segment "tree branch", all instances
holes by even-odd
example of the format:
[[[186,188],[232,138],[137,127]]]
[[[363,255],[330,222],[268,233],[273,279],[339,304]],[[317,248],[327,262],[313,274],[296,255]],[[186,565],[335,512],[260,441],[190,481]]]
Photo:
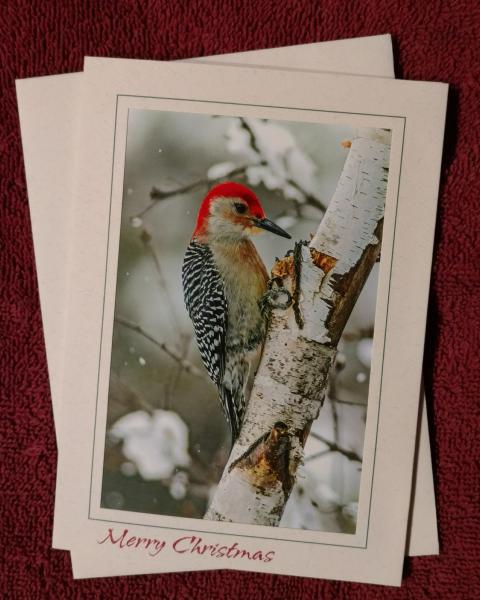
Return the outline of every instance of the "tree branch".
[[[144,209],[131,218],[141,218],[146,214],[161,201],[166,200],[178,195],[182,195],[188,193],[198,187],[205,186],[210,186],[220,182],[228,178],[241,177],[245,176],[248,165],[235,168],[221,177],[209,179],[207,178],[202,178],[173,190],[163,190],[157,187],[152,187],[150,193],[151,203],[147,205]]]
[[[117,372],[112,369],[110,374],[109,393],[109,403],[107,415],[107,429],[109,429],[115,422],[128,413],[138,410],[144,410],[151,415],[156,407],[152,406],[145,398],[133,390],[126,382],[122,381]]]
[[[351,401],[337,398],[338,397],[330,397],[329,395],[329,400],[333,403],[345,405],[349,406],[366,407],[367,405],[366,403],[360,402]]]
[[[310,432],[310,436],[326,445],[330,452],[336,452],[341,454],[347,458],[351,461],[356,461],[362,463],[362,458],[355,452],[344,448],[339,445],[335,442],[330,441],[318,434],[314,432]],[[314,454],[306,458],[306,460],[312,460],[319,457],[321,455],[323,455],[324,451]]]
[[[175,196],[186,194],[192,191],[198,187],[206,186],[210,186],[230,178],[245,178],[248,168],[256,165],[250,164],[236,167],[220,177],[210,179],[208,178],[201,178],[172,190],[166,190],[156,187],[152,187],[150,194],[151,202],[137,214],[132,216],[130,220],[142,218],[161,201],[169,199]],[[287,178],[286,182],[290,186],[294,188],[304,196],[306,202],[302,203],[295,199],[292,199],[296,209],[297,213],[301,212],[301,206],[308,205],[314,207],[324,213],[326,208],[322,201],[310,193],[297,182],[291,178]],[[260,161],[258,164],[268,166],[268,161],[264,155],[255,133],[245,118],[239,117],[240,126],[248,133],[250,140],[250,145],[253,150],[259,157]]]
[[[327,389],[329,375],[338,342],[355,303],[380,251],[389,159],[390,140],[386,135],[383,142],[360,136],[353,141],[334,195],[310,245],[296,246],[296,251],[275,264],[272,274],[279,279],[297,301],[288,310],[277,308],[272,311],[262,356],[241,430],[205,517],[212,520],[278,526],[295,480],[297,468],[304,457],[304,448],[313,421],[318,417]]]
[[[184,371],[194,376],[205,380],[206,381],[210,381],[208,377],[199,369],[194,365],[185,359],[175,351],[170,348],[163,342],[157,340],[147,332],[139,325],[120,316],[116,316],[114,319],[115,322],[137,333],[142,336],[168,355],[172,359],[178,363],[182,367]]]
[[[180,359],[177,369],[168,376],[165,388],[165,405],[168,409],[171,404],[171,398],[181,374],[184,369],[181,361],[185,360],[188,350],[190,337],[182,334],[181,322],[177,314],[177,310],[168,290],[167,281],[165,277],[159,257],[152,243],[152,236],[145,226],[141,233],[140,237],[145,248],[152,258],[157,273],[160,290],[164,297],[162,300],[166,301],[170,315],[174,318],[170,324],[170,328],[174,334],[179,334],[181,342]]]

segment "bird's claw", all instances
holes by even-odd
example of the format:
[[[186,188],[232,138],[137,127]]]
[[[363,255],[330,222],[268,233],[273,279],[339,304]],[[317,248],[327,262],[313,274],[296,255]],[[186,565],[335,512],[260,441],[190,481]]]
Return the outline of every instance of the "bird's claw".
[[[268,291],[263,296],[260,302],[262,311],[265,312],[275,309],[280,309],[285,310],[292,305],[292,297],[288,289],[283,286],[282,278],[278,277],[274,277],[268,281]]]
[[[275,276],[268,280],[267,286],[268,290],[272,290],[273,286],[275,285],[278,287],[282,287],[283,285],[283,281],[281,277]]]

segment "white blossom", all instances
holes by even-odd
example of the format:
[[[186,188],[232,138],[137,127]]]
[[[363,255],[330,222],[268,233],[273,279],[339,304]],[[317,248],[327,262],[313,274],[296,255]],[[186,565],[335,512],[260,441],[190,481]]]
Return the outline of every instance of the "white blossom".
[[[342,515],[349,521],[351,525],[355,526],[357,520],[358,508],[358,502],[350,502],[350,503],[342,507]]]
[[[231,162],[223,162],[215,164],[208,169],[207,174],[207,178],[210,180],[220,179],[229,175],[231,171],[235,169],[235,164]]]
[[[174,474],[170,483],[169,490],[170,494],[174,499],[179,500],[184,499],[187,493],[187,488],[188,478],[186,473],[181,471]]]
[[[123,475],[128,476],[132,476],[136,474],[137,470],[134,464],[128,461],[125,462],[120,465],[120,469]]]
[[[326,483],[318,479],[315,472],[311,469],[304,466],[297,471],[297,482],[291,494],[280,523],[280,527],[286,527],[313,530],[341,531],[336,514],[340,504],[340,496]]]
[[[188,429],[186,425],[176,412],[158,409],[151,415],[141,410],[130,413],[119,419],[111,428],[111,435],[118,439],[123,441],[122,451],[127,460],[134,464],[142,478],[146,480],[165,479],[171,477],[177,467],[187,467],[190,463],[190,457],[188,453]]]
[[[298,220],[296,216],[292,215],[286,215],[276,219],[276,221],[277,225],[284,229],[288,229],[292,227],[296,224]]]
[[[143,224],[143,220],[139,217],[133,217],[130,219],[130,223],[133,228],[140,228]]]
[[[364,338],[358,342],[356,352],[359,359],[364,366],[370,368],[371,364],[372,350],[372,338]]]
[[[227,141],[227,147],[228,151],[237,156],[246,162],[252,164],[258,163],[261,160],[258,154],[252,147],[250,143],[250,135],[245,129],[241,127],[241,120],[236,120],[231,123],[226,133]]]
[[[306,202],[306,194],[316,197],[318,185],[317,176],[317,167],[310,157],[299,148],[294,137],[286,127],[281,124],[254,118],[244,118],[233,122],[227,133],[227,147],[229,151],[247,163],[246,175],[248,183],[253,186],[262,184],[269,190],[281,190],[286,198],[301,203]]]

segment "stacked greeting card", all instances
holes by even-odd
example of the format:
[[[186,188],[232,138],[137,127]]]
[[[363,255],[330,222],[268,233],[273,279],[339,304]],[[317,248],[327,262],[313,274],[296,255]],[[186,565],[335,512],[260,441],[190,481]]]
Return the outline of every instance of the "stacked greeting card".
[[[446,84],[395,80],[390,35],[172,62],[85,58],[84,72],[17,81],[17,90],[58,449],[58,465],[53,547],[70,551],[75,578],[212,569],[238,569],[400,586],[404,555],[437,554],[438,546],[428,430],[421,384],[423,347],[447,92]]]

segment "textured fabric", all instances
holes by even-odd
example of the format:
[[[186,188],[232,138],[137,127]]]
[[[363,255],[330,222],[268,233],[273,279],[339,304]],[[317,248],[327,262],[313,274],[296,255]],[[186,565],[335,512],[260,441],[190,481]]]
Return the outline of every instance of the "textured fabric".
[[[479,551],[480,526],[479,493],[480,291],[479,267],[480,231],[479,189],[480,149],[479,81],[480,77],[480,3],[475,0],[334,0],[319,2],[311,0],[201,0],[195,1],[3,0],[0,5],[0,145],[2,156],[0,163],[0,294],[1,494],[0,595],[9,598],[245,598],[334,598],[354,600],[368,598],[480,598]],[[426,386],[430,409],[441,546],[441,556],[407,560],[403,587],[398,589],[248,573],[209,572],[80,581],[72,582],[68,553],[50,550],[52,525],[56,452],[14,87],[14,78],[44,75],[81,69],[84,55],[171,59],[384,33],[393,33],[399,77],[447,82],[451,85],[426,350]]]

